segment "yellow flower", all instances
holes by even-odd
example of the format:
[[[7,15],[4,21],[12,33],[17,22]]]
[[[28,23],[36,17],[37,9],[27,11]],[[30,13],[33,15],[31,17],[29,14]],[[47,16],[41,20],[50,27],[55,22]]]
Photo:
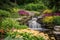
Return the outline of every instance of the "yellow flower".
[[[47,16],[43,19],[43,23],[44,22],[48,23],[53,21],[53,16]]]
[[[48,13],[52,13],[52,10],[48,9],[44,10],[46,11],[43,11],[44,14]]]

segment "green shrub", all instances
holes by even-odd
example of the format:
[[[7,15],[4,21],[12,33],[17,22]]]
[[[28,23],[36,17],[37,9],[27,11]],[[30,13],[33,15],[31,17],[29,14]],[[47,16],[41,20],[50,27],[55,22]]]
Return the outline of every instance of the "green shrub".
[[[15,18],[19,18],[20,16],[18,13],[19,10],[21,10],[17,7],[12,7],[14,8],[10,8],[9,11],[11,13],[10,17]]]
[[[11,18],[7,18],[2,21],[2,26],[4,29],[9,28],[10,29],[14,27],[14,28],[18,28],[20,26],[19,23]]]
[[[23,29],[28,27],[25,25],[20,25],[18,24],[20,23],[15,20],[11,18],[7,18],[3,20],[2,23],[2,29],[5,29],[3,30],[8,29],[13,29],[11,28],[19,29]]]
[[[20,29],[25,29],[29,27],[25,25],[20,25]]]
[[[25,6],[26,11],[27,10],[29,10],[38,11],[46,9],[46,6],[39,4],[34,4],[32,3]]]
[[[10,12],[4,10],[0,10],[0,25],[1,27],[2,20],[7,17],[10,17]]]
[[[0,17],[10,17],[10,12],[4,10],[0,10]]]
[[[11,13],[11,16],[9,17],[14,18],[19,18],[21,16],[17,13]]]
[[[56,13],[57,7],[56,9],[54,5],[52,9],[54,13],[55,11]]]
[[[45,24],[45,28],[53,28],[54,24],[53,26],[53,18],[54,20],[53,16],[47,16],[43,18],[43,23]]]
[[[54,16],[54,24],[56,25],[60,25],[60,16]]]

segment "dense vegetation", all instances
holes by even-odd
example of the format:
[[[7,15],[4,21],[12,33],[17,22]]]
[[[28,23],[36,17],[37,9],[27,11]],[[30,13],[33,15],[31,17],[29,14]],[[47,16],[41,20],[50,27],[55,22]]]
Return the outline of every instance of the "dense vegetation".
[[[59,0],[0,0],[0,37],[2,34],[5,34],[4,36],[6,36],[2,38],[6,38],[5,40],[7,40],[11,38],[11,40],[13,39],[13,40],[16,40],[12,38],[15,38],[18,35],[18,37],[21,37],[22,36],[22,38],[18,38],[22,40],[46,40],[44,38],[40,36],[33,36],[30,33],[18,33],[18,32],[13,32],[13,30],[15,30],[15,29],[19,29],[20,32],[20,29],[25,29],[29,27],[26,25],[26,23],[23,24],[24,20],[25,22],[29,20],[27,20],[25,21],[25,18],[23,19],[23,17],[25,17],[26,16],[27,18],[32,15],[29,15],[30,12],[34,13],[35,12],[36,14],[34,16],[40,16],[40,13],[44,14],[44,17],[42,21],[44,24],[46,24],[46,27],[48,25],[49,27],[52,27],[53,25],[60,25],[60,15],[59,12],[60,12],[60,1]],[[21,18],[22,17],[22,20],[21,21],[18,20],[18,21],[13,18]],[[10,31],[12,31],[11,34]],[[27,13],[26,11],[28,11]],[[32,12],[33,10],[34,12]],[[58,15],[57,17],[56,15]],[[58,13],[58,14],[55,13]],[[47,20],[47,19],[49,19]],[[20,21],[18,22],[18,21]],[[21,22],[23,22],[21,23]],[[39,20],[40,21],[40,20]],[[7,38],[6,37],[7,37]]]
[[[26,7],[28,10],[27,5],[28,5],[31,6],[32,9],[32,6],[32,5],[36,5],[34,6],[33,7],[37,8],[36,7],[38,8],[42,6],[45,6],[42,8],[39,9],[43,9],[45,7],[50,9],[53,9],[54,6],[56,10],[60,10],[59,6],[60,7],[59,1],[60,2],[59,0],[21,0],[23,1],[19,0],[0,0],[0,7],[1,9],[5,9],[11,11],[8,9],[12,9],[14,7],[18,7],[18,8],[26,6]],[[39,3],[40,5],[38,7],[37,6]],[[34,3],[33,4],[30,5],[30,3]],[[33,8],[32,10],[34,10]],[[2,6],[3,6],[3,7],[2,8]],[[29,8],[30,8],[31,7],[29,7]],[[36,9],[35,9],[35,10],[36,10]]]

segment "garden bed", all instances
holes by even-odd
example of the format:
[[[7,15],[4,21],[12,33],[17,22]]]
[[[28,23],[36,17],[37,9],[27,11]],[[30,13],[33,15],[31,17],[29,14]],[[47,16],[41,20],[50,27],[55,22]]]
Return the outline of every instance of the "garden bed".
[[[33,37],[34,36],[40,36],[44,38],[46,40],[50,40],[48,34],[45,34],[45,33],[34,30],[33,30],[29,28],[27,29],[22,29],[20,30],[14,29],[13,32],[24,33],[31,33]]]

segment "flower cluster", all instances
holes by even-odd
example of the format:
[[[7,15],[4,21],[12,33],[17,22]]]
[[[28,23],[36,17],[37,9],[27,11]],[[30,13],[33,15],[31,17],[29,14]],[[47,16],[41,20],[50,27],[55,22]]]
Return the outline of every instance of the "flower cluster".
[[[18,13],[21,15],[27,15],[28,17],[29,13],[28,12],[24,10],[20,10]]]
[[[35,36],[37,37],[40,36],[42,37],[46,40],[50,39],[49,38],[49,36],[48,35],[43,33],[44,32],[38,32],[40,31],[33,30],[29,28],[25,29],[21,29],[21,30],[14,29],[13,32],[16,32],[21,33],[25,35],[26,33],[28,33],[32,34],[28,37]],[[29,34],[26,35],[27,36]],[[33,39],[34,39],[34,38],[33,37]]]
[[[53,16],[45,16],[47,17],[43,18],[43,22],[45,23],[49,23],[53,22]]]
[[[52,10],[48,9],[47,9],[43,11],[44,14],[48,13],[49,14],[53,12]]]
[[[44,16],[52,16],[52,12],[51,14],[46,13],[48,14],[44,14]]]
[[[52,14],[53,11],[49,9],[47,9],[43,11],[44,16],[52,16],[53,12]]]
[[[56,16],[60,16],[60,13],[58,12],[53,14]]]

